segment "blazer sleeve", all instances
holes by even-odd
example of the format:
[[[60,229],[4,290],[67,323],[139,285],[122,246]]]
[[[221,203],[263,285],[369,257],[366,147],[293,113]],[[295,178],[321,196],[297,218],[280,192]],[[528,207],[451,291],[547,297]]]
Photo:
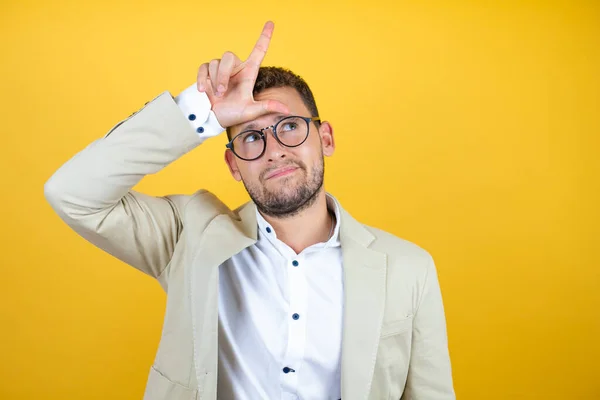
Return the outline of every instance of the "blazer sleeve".
[[[411,356],[406,386],[401,400],[452,400],[456,398],[453,387],[453,383],[447,336],[445,314],[437,273],[434,262],[429,255],[429,259],[421,295],[421,299],[413,321],[413,334]]]
[[[103,137],[93,142],[60,167],[45,184],[44,193],[47,200],[55,211],[71,228],[88,241],[126,263],[157,279],[169,263],[182,228],[180,212],[188,196],[174,196],[154,197],[131,190],[144,176],[155,173],[200,144],[203,139],[195,132],[169,92],[164,92],[131,116],[114,127]]]

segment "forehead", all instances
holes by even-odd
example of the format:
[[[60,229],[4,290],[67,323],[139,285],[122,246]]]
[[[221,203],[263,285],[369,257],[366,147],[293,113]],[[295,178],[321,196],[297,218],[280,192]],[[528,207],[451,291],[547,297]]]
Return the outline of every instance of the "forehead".
[[[288,87],[281,87],[279,88],[272,88],[266,89],[258,94],[254,95],[255,101],[273,100],[278,101],[286,105],[290,111],[290,115],[309,116],[310,112],[304,103],[299,93],[294,88]],[[234,134],[249,129],[259,129],[272,124],[283,117],[284,115],[277,113],[270,113],[253,120],[231,127],[231,132]]]

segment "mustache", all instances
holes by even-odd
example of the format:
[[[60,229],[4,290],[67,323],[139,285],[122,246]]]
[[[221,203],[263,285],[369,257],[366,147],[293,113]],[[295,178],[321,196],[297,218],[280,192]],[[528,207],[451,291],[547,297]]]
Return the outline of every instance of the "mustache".
[[[264,180],[265,176],[274,171],[281,168],[290,167],[294,167],[299,168],[303,170],[306,170],[304,163],[300,161],[296,162],[290,162],[284,163],[274,166],[270,167],[264,170],[260,175],[260,180]]]

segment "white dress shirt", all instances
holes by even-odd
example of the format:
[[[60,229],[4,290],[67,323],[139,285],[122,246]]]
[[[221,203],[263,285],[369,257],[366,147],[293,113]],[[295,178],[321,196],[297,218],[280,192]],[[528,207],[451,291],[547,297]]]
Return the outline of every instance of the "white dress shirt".
[[[225,400],[269,400],[274,399],[337,400],[341,398],[341,353],[343,317],[343,279],[341,245],[339,239],[339,207],[335,198],[327,194],[327,208],[335,214],[337,222],[329,241],[310,246],[299,254],[277,238],[276,232],[257,210],[258,241],[234,256],[219,267],[219,343],[218,398]],[[197,92],[195,83],[174,99],[202,139],[215,136],[224,130],[217,121],[206,94]]]

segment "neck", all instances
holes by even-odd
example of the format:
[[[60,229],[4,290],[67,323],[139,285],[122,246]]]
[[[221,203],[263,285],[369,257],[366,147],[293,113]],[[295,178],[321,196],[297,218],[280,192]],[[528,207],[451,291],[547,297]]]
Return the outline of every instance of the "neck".
[[[277,238],[285,243],[290,247],[298,254],[306,248],[317,243],[326,242],[329,238],[335,219],[330,216],[327,207],[326,193],[322,189],[318,194],[315,202],[309,207],[290,217],[280,218],[261,214],[265,219],[275,230],[277,234]]]

